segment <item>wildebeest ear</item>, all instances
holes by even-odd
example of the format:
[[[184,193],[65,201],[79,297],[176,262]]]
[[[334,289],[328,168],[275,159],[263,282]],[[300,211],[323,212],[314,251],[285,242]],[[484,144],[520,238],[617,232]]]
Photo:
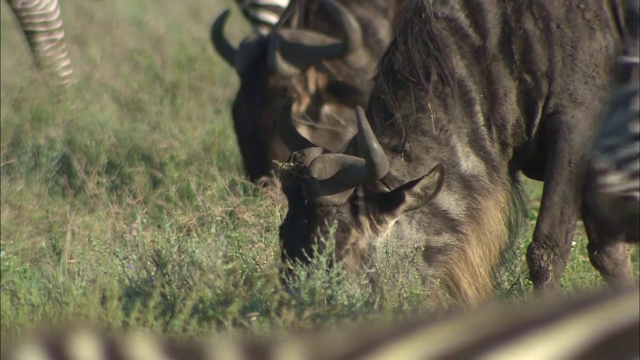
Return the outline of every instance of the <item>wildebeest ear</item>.
[[[383,211],[393,213],[396,215],[418,209],[424,206],[432,200],[441,190],[444,183],[444,165],[438,164],[427,174],[414,180],[408,182],[385,194],[386,199]]]

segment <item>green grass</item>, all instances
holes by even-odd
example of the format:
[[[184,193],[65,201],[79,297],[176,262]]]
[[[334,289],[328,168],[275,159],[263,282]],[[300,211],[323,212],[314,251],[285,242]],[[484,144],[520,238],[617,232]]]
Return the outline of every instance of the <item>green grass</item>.
[[[230,105],[238,85],[235,73],[213,52],[207,33],[212,20],[225,6],[234,9],[233,19],[241,19],[232,1],[115,0],[111,1],[61,1],[70,51],[80,82],[66,93],[48,85],[34,69],[25,43],[4,1],[1,5],[1,187],[1,332],[18,333],[35,324],[82,318],[114,328],[135,327],[170,333],[202,334],[222,330],[262,334],[338,324],[343,321],[402,314],[422,306],[428,295],[409,265],[419,260],[414,252],[402,253],[387,244],[381,251],[379,286],[373,288],[363,276],[346,275],[338,269],[321,272],[332,253],[321,256],[289,293],[283,290],[278,275],[279,259],[277,230],[286,210],[286,200],[276,187],[258,191],[244,180],[230,117]],[[531,294],[523,254],[531,234],[529,228],[518,244],[517,259],[499,281],[501,298],[512,300],[524,299]],[[588,262],[581,228],[562,285],[565,291],[603,284]],[[526,183],[530,199],[530,220],[533,224],[540,195],[540,184]],[[230,21],[229,34],[237,42],[248,28],[242,21]],[[637,270],[638,252],[633,255]]]

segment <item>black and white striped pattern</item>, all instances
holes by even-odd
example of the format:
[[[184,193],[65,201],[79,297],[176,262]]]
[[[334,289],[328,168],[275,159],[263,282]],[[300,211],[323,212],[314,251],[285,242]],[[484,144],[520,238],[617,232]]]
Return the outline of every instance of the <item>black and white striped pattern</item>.
[[[153,360],[188,359],[262,360],[379,359],[500,359],[538,360],[547,359],[638,359],[640,352],[640,293],[636,288],[576,296],[568,299],[552,298],[509,306],[498,304],[468,312],[456,313],[438,318],[418,316],[408,322],[392,324],[370,323],[340,329],[278,339],[269,338],[240,340],[225,338],[182,342],[136,333],[118,337],[106,336],[101,332],[78,327],[34,337],[10,351],[3,350],[2,359],[20,360],[141,359]]]
[[[597,188],[601,193],[640,201],[640,88],[635,80],[631,84],[626,84],[615,91],[612,97],[605,114],[602,126],[595,143],[592,162],[595,171]],[[625,58],[624,61],[631,62],[640,67],[640,58]]]
[[[255,30],[265,35],[269,32],[278,21],[290,2],[290,0],[235,0],[242,10],[243,13],[252,25]]]
[[[57,0],[7,0],[10,7],[13,11],[26,37],[38,66],[43,69],[52,72],[58,76],[61,83],[66,84],[73,82],[73,72],[69,55],[67,49],[59,4]]]
[[[620,56],[614,67],[611,95],[600,116],[601,126],[595,138],[591,155],[589,176],[587,180],[587,190],[591,204],[598,217],[616,227],[625,228],[627,242],[640,241],[640,165],[640,0],[628,0],[625,5],[625,19],[628,26],[624,41],[624,54]]]

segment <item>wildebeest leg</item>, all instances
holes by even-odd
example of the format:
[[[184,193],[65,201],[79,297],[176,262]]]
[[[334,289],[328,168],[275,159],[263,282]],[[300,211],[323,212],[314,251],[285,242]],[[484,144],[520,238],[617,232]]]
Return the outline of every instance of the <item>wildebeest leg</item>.
[[[545,168],[543,193],[537,221],[532,242],[528,248],[527,259],[530,277],[536,290],[542,290],[553,289],[559,282],[567,264],[570,253],[572,241],[581,203],[581,187],[584,164],[584,158],[578,154],[583,153],[584,139],[574,134],[580,134],[575,118],[566,115],[561,117],[557,116],[547,119],[546,126],[542,133],[542,145],[547,151],[547,162]]]
[[[630,245],[622,242],[625,236],[623,228],[612,226],[606,220],[597,218],[594,213],[590,212],[588,203],[585,201],[583,207],[583,219],[589,240],[588,247],[589,257],[592,264],[600,273],[610,286],[622,286],[635,283],[631,270],[630,257]]]

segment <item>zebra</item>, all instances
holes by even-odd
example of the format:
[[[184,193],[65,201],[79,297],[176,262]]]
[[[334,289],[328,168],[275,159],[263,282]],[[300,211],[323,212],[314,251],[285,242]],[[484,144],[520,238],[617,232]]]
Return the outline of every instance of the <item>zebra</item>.
[[[557,295],[507,306],[498,303],[468,311],[454,311],[436,316],[414,316],[402,322],[367,322],[332,330],[323,330],[282,337],[244,338],[231,338],[224,336],[206,339],[178,339],[144,333],[140,331],[123,334],[109,334],[89,325],[71,324],[57,331],[48,330],[18,340],[2,348],[2,359],[20,360],[135,359],[159,360],[182,359],[288,360],[353,359],[519,359],[527,360],[554,359],[637,359],[640,354],[640,291],[635,287],[610,291],[594,291],[563,298]]]
[[[58,0],[6,0],[14,14],[26,38],[37,66],[56,75],[61,84],[68,85],[75,82],[71,61],[67,48],[59,4]]]
[[[252,26],[254,30],[266,36],[280,19],[286,8],[289,6],[290,0],[235,0],[245,16]]]
[[[640,113],[640,1],[632,0],[627,2],[626,15],[629,30],[624,43],[624,52],[614,65],[612,87],[609,99],[600,115],[601,125],[595,137],[590,158],[589,170],[586,182],[587,199],[591,204],[597,218],[610,226],[624,231],[628,242],[639,242],[640,221]]]

